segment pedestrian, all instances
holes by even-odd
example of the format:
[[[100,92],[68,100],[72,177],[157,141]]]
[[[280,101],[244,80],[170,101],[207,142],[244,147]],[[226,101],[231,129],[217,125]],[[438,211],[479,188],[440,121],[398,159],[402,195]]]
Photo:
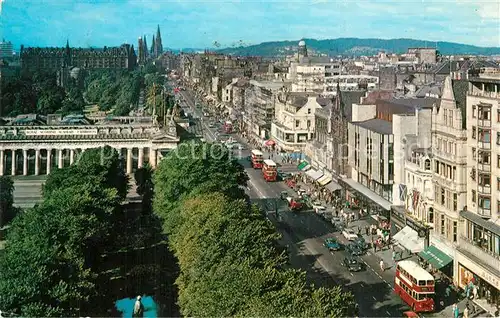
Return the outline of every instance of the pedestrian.
[[[460,315],[459,309],[456,303],[454,303],[452,309],[453,313],[453,317],[455,318],[459,318],[459,313]]]
[[[361,228],[358,224],[357,230],[358,228],[358,235],[362,234],[361,233]]]
[[[474,300],[478,299],[478,290],[476,286],[474,286],[473,289],[473,299],[476,299]]]
[[[365,233],[367,237],[369,234],[369,227],[367,226],[365,226]]]
[[[469,316],[469,308],[468,304],[467,304],[464,310],[462,317],[464,318],[468,318]]]
[[[384,272],[385,271],[384,262],[382,259],[379,264],[380,266],[381,271]]]
[[[396,251],[394,250],[393,249],[392,256],[393,261],[397,260],[396,259]]]

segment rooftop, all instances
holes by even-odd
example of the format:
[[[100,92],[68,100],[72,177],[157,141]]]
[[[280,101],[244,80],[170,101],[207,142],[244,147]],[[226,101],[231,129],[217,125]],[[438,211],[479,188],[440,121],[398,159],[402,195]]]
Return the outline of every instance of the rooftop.
[[[392,124],[391,122],[380,119],[374,118],[376,119],[372,119],[360,122],[353,122],[352,124],[366,129],[372,131],[379,133],[383,135],[388,135],[392,134]]]

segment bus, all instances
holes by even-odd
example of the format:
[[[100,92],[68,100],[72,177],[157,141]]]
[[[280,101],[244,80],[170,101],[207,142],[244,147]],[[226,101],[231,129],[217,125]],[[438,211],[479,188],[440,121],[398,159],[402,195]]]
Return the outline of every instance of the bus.
[[[411,307],[414,312],[432,312],[435,308],[434,298],[435,290],[435,284],[434,277],[414,261],[409,260],[405,260],[397,263],[394,288],[394,292],[399,295],[401,299],[407,303]]]
[[[276,181],[277,177],[277,166],[276,164],[273,160],[267,159],[262,162],[264,162],[262,170],[264,179],[268,182],[272,182]]]
[[[254,150],[251,151],[251,163],[253,168],[256,169],[262,169],[263,165],[263,153],[259,150],[254,149]]]

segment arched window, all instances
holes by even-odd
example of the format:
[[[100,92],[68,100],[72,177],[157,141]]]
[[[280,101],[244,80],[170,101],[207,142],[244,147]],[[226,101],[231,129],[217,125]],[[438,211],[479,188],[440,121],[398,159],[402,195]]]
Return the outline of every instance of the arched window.
[[[432,206],[430,209],[429,207],[427,219],[428,223],[429,223],[433,224],[434,222],[434,214]]]
[[[430,159],[426,159],[424,165],[425,163],[425,170],[431,170],[431,163]]]

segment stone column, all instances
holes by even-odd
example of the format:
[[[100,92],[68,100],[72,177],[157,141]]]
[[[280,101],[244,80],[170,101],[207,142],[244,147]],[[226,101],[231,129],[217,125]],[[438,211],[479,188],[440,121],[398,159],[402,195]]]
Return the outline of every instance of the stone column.
[[[133,164],[132,148],[127,148],[127,152],[126,167],[126,172],[127,174],[131,174],[133,169],[132,170]]]
[[[70,165],[72,165],[74,163],[75,151],[76,150],[72,149],[70,151]]]
[[[11,171],[11,175],[14,176],[16,175],[16,150],[14,149],[12,150],[12,154]]]
[[[28,175],[28,151],[24,149],[23,150],[23,175],[26,176]]]
[[[58,168],[61,169],[63,168],[63,163],[64,165],[63,158],[63,149],[59,149],[58,152]]]
[[[40,173],[40,150],[38,149],[36,150],[35,151],[35,175],[39,175]]]
[[[47,163],[46,161],[47,167],[47,175],[49,175],[51,171],[51,159],[52,149],[47,149]]]
[[[3,176],[4,174],[4,150],[0,150],[0,176]]]
[[[151,165],[152,168],[156,168],[157,162],[157,150],[152,148],[150,150],[150,157],[149,161]]]
[[[142,168],[144,164],[144,148],[139,148],[138,151],[138,168]]]

